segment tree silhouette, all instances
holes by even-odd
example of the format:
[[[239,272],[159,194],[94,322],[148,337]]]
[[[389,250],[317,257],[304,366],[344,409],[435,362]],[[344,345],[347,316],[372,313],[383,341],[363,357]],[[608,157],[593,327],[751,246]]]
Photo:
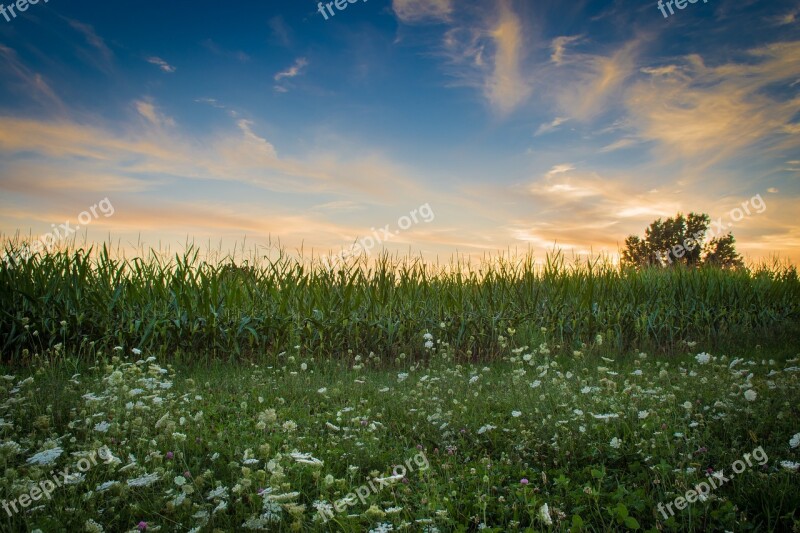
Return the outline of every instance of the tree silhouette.
[[[738,268],[743,266],[743,262],[735,247],[735,239],[731,233],[720,237],[714,237],[704,244],[707,236],[710,219],[709,214],[692,212],[685,216],[680,213],[674,217],[663,220],[659,218],[646,229],[644,239],[636,235],[627,237],[621,257],[622,265],[640,268],[648,266],[666,267],[682,265],[688,267],[697,267],[711,265],[723,268]]]

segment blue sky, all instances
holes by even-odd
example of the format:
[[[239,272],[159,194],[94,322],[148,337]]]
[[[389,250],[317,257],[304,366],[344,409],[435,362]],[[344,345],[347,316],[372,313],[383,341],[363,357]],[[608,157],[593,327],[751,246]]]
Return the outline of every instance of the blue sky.
[[[730,222],[741,252],[753,260],[775,256],[800,260],[800,228],[795,215],[800,187],[800,43],[797,2],[701,0],[665,19],[654,1],[577,2],[490,0],[457,3],[451,0],[359,0],[325,20],[312,1],[158,3],[43,0],[11,20],[0,19],[0,233],[41,235],[107,197],[115,207],[113,216],[99,216],[81,230],[81,239],[179,248],[185,241],[264,244],[277,239],[287,248],[322,253],[343,248],[389,223],[392,232],[387,249],[446,258],[456,252],[474,255],[529,247],[540,256],[556,245],[578,254],[616,254],[628,233],[641,233],[653,219],[696,210]],[[399,230],[398,219],[427,204],[436,217]],[[758,194],[767,207],[733,222],[729,213]]]

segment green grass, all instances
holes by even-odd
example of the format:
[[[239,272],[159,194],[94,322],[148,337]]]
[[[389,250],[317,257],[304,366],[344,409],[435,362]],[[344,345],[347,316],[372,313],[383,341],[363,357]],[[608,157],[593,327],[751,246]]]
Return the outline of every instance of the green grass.
[[[533,342],[543,326],[566,355],[602,334],[608,344],[621,351],[638,349],[670,354],[690,340],[716,348],[770,343],[779,347],[800,339],[800,282],[794,267],[776,265],[739,271],[670,269],[622,270],[601,260],[569,263],[557,252],[539,266],[530,255],[514,260],[489,260],[476,264],[429,265],[418,259],[381,256],[371,263],[355,260],[333,270],[283,253],[235,263],[228,259],[211,262],[201,260],[197,248],[169,260],[152,253],[149,259],[121,259],[104,247],[98,250],[70,248],[24,259],[14,266],[0,265],[0,348],[4,360],[25,363],[59,344],[64,351],[90,359],[100,349],[137,347],[173,360],[247,359],[298,345],[320,357],[341,358],[351,352],[376,353],[389,360],[404,352],[416,357],[421,354],[417,340],[422,332],[443,326],[455,351],[464,358],[491,360],[499,351],[500,336],[512,324],[527,342]],[[10,255],[20,248],[8,242]]]
[[[164,367],[120,351],[75,375],[76,358],[66,356],[3,380],[0,389],[2,428],[0,498],[16,499],[54,470],[74,465],[80,455],[107,445],[119,462],[94,465],[80,482],[54,490],[51,501],[40,500],[12,518],[0,513],[0,527],[7,531],[81,531],[89,518],[109,531],[131,531],[142,521],[166,531],[230,531],[259,526],[271,531],[388,531],[388,523],[397,531],[505,531],[517,529],[532,531],[789,531],[800,526],[800,475],[782,466],[781,461],[800,462],[800,448],[790,448],[791,437],[800,432],[800,375],[797,356],[786,361],[754,348],[742,361],[717,353],[707,365],[683,355],[666,362],[647,355],[611,356],[598,345],[575,357],[552,356],[546,339],[534,347],[518,346],[513,333],[497,361],[487,364],[458,363],[443,331],[434,331],[434,345],[423,364],[401,356],[390,371],[378,355],[357,354],[351,364],[319,358],[300,348],[251,364]],[[705,479],[707,467],[730,475],[732,463],[761,446],[768,460],[754,465],[666,521],[657,510]],[[336,502],[378,478],[391,477],[394,467],[422,454],[425,459],[408,463],[419,467],[322,522],[313,504]],[[32,466],[25,462],[37,452],[57,446],[65,451],[52,465]],[[130,487],[126,482],[151,473],[154,480],[150,486]],[[322,464],[304,464],[290,457],[293,452],[309,454]],[[743,393],[751,388],[758,396],[749,402]],[[105,492],[96,489],[108,482],[116,482]],[[613,415],[608,421],[593,415]]]
[[[0,500],[17,502],[83,459],[87,470],[42,499],[0,509],[1,531],[172,531],[213,532],[253,528],[272,531],[781,531],[800,530],[800,486],[795,468],[800,458],[800,375],[800,284],[794,267],[775,265],[736,271],[708,269],[622,270],[604,261],[567,263],[560,253],[538,265],[533,257],[440,265],[383,256],[370,263],[360,259],[331,270],[284,253],[242,261],[201,259],[198,249],[173,258],[125,259],[107,249],[69,248],[0,265],[0,407]],[[665,518],[659,511],[705,479],[707,470],[729,474],[735,461],[765,455],[700,501]],[[396,464],[417,465],[402,479],[389,479]],[[334,506],[330,521],[322,521],[316,509]],[[351,506],[340,502],[361,491]]]

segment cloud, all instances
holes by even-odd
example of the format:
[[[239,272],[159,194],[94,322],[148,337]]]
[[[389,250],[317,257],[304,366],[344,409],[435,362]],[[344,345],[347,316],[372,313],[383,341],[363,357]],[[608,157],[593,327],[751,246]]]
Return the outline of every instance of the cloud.
[[[113,63],[114,55],[110,48],[106,45],[104,40],[97,34],[92,26],[72,19],[66,19],[71,27],[83,35],[86,41],[94,50],[94,54],[84,50],[80,50],[80,54],[84,60],[93,65],[101,71],[109,72]]]
[[[564,58],[566,51],[567,45],[580,41],[583,36],[559,36],[551,41],[551,46],[552,52],[551,57],[551,61],[557,65],[562,65],[564,62]]]
[[[561,69],[566,69],[560,74],[558,92],[556,99],[562,112],[579,121],[588,121],[609,110],[611,104],[621,101],[626,82],[635,71],[636,59],[643,45],[639,40],[633,40],[623,45],[610,55],[588,54],[574,54],[561,60]]]
[[[393,10],[398,19],[403,22],[408,24],[419,23],[429,21],[448,21],[453,9],[453,0],[392,0],[392,6]]]
[[[174,73],[177,69],[166,62],[167,61],[155,56],[147,57],[146,61],[159,67],[163,71],[167,73]]]
[[[6,63],[6,79],[10,81],[9,78],[16,78],[22,86],[20,92],[32,97],[45,107],[53,108],[59,112],[63,112],[65,108],[63,103],[41,74],[33,71],[23,64],[19,58],[15,50],[0,44],[0,59]]]
[[[250,60],[250,56],[242,51],[235,50],[233,51],[225,50],[214,41],[211,39],[206,39],[200,43],[200,44],[211,52],[216,56],[230,58],[238,61],[242,63],[246,63]]]
[[[134,102],[134,105],[138,113],[146,119],[153,125],[159,127],[175,127],[175,121],[170,117],[168,117],[159,112],[151,101],[147,100],[139,100]]]
[[[448,69],[460,85],[466,86],[480,91],[489,106],[497,115],[504,117],[528,100],[532,92],[532,85],[523,69],[527,54],[522,20],[511,8],[509,0],[501,0],[490,5],[497,11],[488,11],[485,5],[478,8],[475,18],[480,21],[477,25],[456,23],[444,33],[443,52],[448,61]]]
[[[556,117],[552,122],[545,124],[541,124],[533,136],[538,136],[547,133],[556,129],[561,125],[569,121],[569,118],[563,117]]]
[[[309,64],[305,56],[297,59],[293,65],[284,71],[279,72],[274,75],[274,79],[277,83],[274,87],[275,92],[286,93],[289,89],[284,81],[282,84],[281,80],[290,80],[302,74],[304,68]]]
[[[531,87],[522,72],[521,64],[524,56],[524,44],[522,24],[519,18],[511,9],[507,1],[501,1],[499,19],[490,34],[494,42],[495,49],[494,64],[491,76],[485,82],[485,94],[491,105],[503,115],[508,114],[522,103],[527,100],[531,92]]]
[[[556,165],[549,171],[545,174],[545,178],[549,179],[556,175],[568,172],[575,169],[575,166],[571,164],[559,164],[561,165]]]
[[[622,138],[610,144],[605,146],[598,150],[598,153],[607,153],[630,147],[635,145],[639,142],[635,139],[631,138]]]
[[[293,65],[289,68],[274,75],[274,81],[279,81],[284,78],[293,78],[301,74],[303,69],[308,65],[307,59],[303,57],[297,59]]]
[[[631,124],[637,129],[640,137],[657,142],[670,157],[701,158],[707,165],[740,152],[745,147],[758,145],[760,150],[771,149],[798,150],[800,139],[794,119],[800,111],[800,99],[781,97],[773,88],[787,85],[800,75],[800,41],[776,43],[750,50],[748,61],[707,66],[700,55],[686,56],[674,69],[663,69],[636,83],[628,91],[625,98]]]

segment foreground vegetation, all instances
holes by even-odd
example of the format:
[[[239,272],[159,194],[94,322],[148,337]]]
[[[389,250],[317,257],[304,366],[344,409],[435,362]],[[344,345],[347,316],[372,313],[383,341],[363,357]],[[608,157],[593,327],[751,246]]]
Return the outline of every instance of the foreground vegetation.
[[[141,349],[170,361],[247,358],[297,345],[319,357],[338,358],[349,352],[376,353],[389,361],[402,352],[419,357],[418,333],[445,323],[442,332],[455,351],[466,358],[489,360],[498,353],[503,332],[513,325],[524,342],[534,343],[542,326],[567,355],[601,334],[614,349],[670,353],[681,349],[684,341],[702,342],[710,348],[770,342],[780,346],[797,341],[800,318],[800,282],[794,267],[776,266],[734,270],[674,268],[622,269],[603,261],[568,263],[557,253],[539,267],[531,255],[515,260],[433,266],[418,260],[381,257],[371,264],[357,260],[329,269],[283,254],[244,261],[202,261],[197,249],[173,258],[119,259],[105,247],[96,251],[71,248],[28,257],[7,243],[9,261],[0,265],[0,349],[6,361],[27,364],[38,354],[55,347],[89,360],[99,351],[118,346]]]
[[[330,269],[283,255],[246,261],[201,261],[196,250],[173,259],[123,260],[104,248],[97,252],[73,248],[41,255],[14,254],[0,271],[0,468],[0,530],[17,531],[424,531],[800,531],[800,334],[800,283],[794,268],[777,266],[735,270],[676,268],[620,269],[606,262],[566,263],[558,253],[538,267],[530,255],[519,260],[433,266],[414,260],[356,261]]]
[[[0,528],[9,531],[231,531],[235,530],[310,531],[528,531],[797,531],[800,526],[800,369],[797,356],[785,359],[750,348],[744,358],[701,352],[662,362],[646,354],[608,358],[599,337],[584,352],[555,358],[547,341],[533,347],[516,345],[517,331],[507,331],[501,358],[490,365],[458,363],[443,337],[447,326],[415,336],[430,360],[419,364],[400,354],[389,369],[377,354],[355,354],[333,361],[320,359],[297,345],[274,359],[248,364],[181,367],[163,366],[148,354],[117,350],[79,373],[67,368],[78,361],[61,353],[55,365],[45,358],[35,370],[13,370],[0,381],[0,460],[5,473],[0,482],[0,498],[17,502],[67,467],[63,485],[16,511],[0,511]],[[683,510],[658,511],[702,482],[717,475],[730,479]],[[105,446],[108,452],[81,474],[79,461]]]

